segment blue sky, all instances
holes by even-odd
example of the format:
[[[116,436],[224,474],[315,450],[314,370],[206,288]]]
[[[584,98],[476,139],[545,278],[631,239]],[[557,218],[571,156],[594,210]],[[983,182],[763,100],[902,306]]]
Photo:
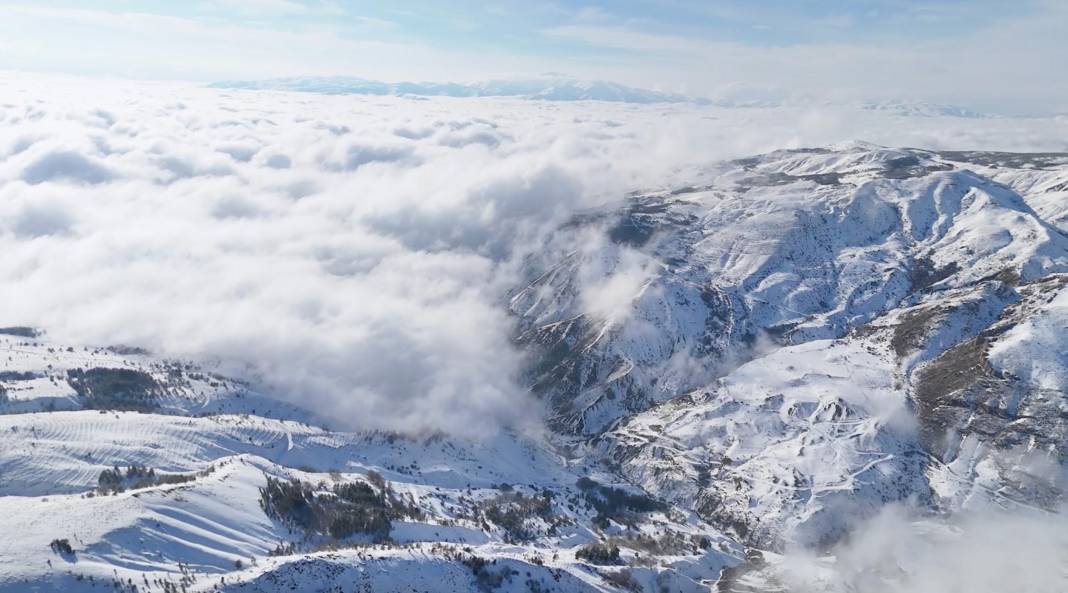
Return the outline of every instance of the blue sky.
[[[1010,3],[991,0],[762,0],[621,0],[613,2],[430,1],[254,0],[131,0],[0,2],[0,68],[140,78],[204,80],[304,75],[349,75],[388,80],[472,80],[499,77],[526,77],[551,72],[708,96],[758,98],[800,94],[872,99],[883,98],[925,99],[1018,111],[1066,110],[1067,89],[1056,72],[1068,48],[1060,32],[1068,23],[1068,2],[1057,0],[1022,0]]]

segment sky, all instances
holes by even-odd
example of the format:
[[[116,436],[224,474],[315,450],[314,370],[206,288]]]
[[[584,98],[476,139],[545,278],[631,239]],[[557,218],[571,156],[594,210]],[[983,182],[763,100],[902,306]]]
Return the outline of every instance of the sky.
[[[47,0],[34,2],[0,1],[0,69],[128,78],[200,81],[241,78],[342,75],[390,81],[419,80],[464,82],[558,74],[584,79],[598,79],[719,99],[778,99],[790,97],[853,100],[925,100],[1011,114],[1044,114],[1068,111],[1068,79],[1057,74],[1068,45],[1061,31],[1068,22],[1068,4],[1060,0],[1024,0],[1008,3],[991,0],[773,0],[763,1],[621,0],[613,2],[417,1],[408,2],[321,0],[99,0],[95,2]]]

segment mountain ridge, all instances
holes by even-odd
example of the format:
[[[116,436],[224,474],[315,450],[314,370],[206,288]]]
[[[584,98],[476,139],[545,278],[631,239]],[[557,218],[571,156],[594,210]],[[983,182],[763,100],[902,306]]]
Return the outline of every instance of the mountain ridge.
[[[572,101],[589,100],[645,104],[656,103],[706,103],[707,99],[693,98],[678,94],[637,88],[605,81],[580,81],[573,79],[492,80],[477,83],[385,82],[352,77],[335,76],[331,77],[301,77],[243,81],[221,81],[209,84],[209,88],[224,89],[293,91],[337,95],[392,95],[466,97],[513,97],[551,101]]]
[[[643,104],[692,104],[700,106],[765,109],[783,107],[845,107],[906,117],[946,117],[972,119],[982,119],[1000,116],[955,105],[917,100],[893,99],[829,103],[810,98],[780,99],[742,99],[712,98],[640,88],[602,80],[582,80],[564,77],[557,78],[501,79],[470,83],[436,82],[386,82],[348,76],[317,76],[248,80],[227,80],[208,83],[208,88],[227,90],[257,90],[303,92],[330,95],[355,95],[470,98],[508,97],[531,100],[554,101],[598,101]]]

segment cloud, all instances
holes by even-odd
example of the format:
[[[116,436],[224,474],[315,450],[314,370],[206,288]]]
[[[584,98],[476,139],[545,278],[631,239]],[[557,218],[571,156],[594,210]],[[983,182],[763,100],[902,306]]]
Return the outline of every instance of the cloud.
[[[657,261],[645,254],[634,249],[621,248],[590,252],[595,254],[600,253],[602,257],[592,257],[585,260],[579,274],[579,280],[582,291],[581,297],[583,311],[597,319],[615,325],[621,324],[629,317],[634,303],[660,266]],[[589,246],[608,242],[602,234],[585,243]]]
[[[541,33],[548,36],[579,41],[592,46],[626,50],[633,52],[650,52],[663,55],[682,54],[705,54],[718,47],[726,48],[729,44],[725,44],[692,37],[651,33],[613,25],[597,25],[576,24],[564,25],[543,29]]]
[[[67,206],[51,197],[45,196],[32,201],[16,201],[8,206],[4,217],[8,222],[9,228],[17,238],[26,239],[64,234],[70,231],[74,221]]]
[[[292,165],[292,161],[287,155],[279,153],[275,153],[265,159],[264,164],[268,167],[275,169],[289,169]]]
[[[925,118],[921,121],[861,110],[730,110],[712,107],[541,103],[499,99],[413,101],[397,97],[342,97],[210,90],[188,85],[123,83],[48,77],[0,76],[5,95],[0,114],[0,325],[39,325],[57,339],[90,344],[133,343],[168,356],[192,359],[252,382],[260,389],[328,414],[340,427],[473,432],[537,420],[537,407],[519,381],[521,358],[511,345],[514,327],[503,303],[509,290],[522,283],[532,256],[544,250],[550,234],[577,212],[617,203],[631,190],[688,185],[714,161],[789,146],[816,145],[862,137],[880,143],[957,148],[1064,150],[1068,121]],[[641,255],[624,250],[613,264],[590,267],[583,299],[590,311],[605,317],[626,316],[628,302],[652,267]]]
[[[28,183],[33,185],[56,180],[67,180],[95,184],[103,183],[112,179],[113,174],[104,167],[90,159],[75,152],[65,151],[57,151],[44,154],[31,163],[23,170],[22,179]]]
[[[406,146],[387,146],[379,145],[356,144],[345,147],[343,156],[327,165],[336,170],[355,170],[365,165],[373,163],[389,163],[403,161],[411,158],[414,153],[413,148]]]
[[[310,9],[307,5],[289,0],[212,0],[201,3],[205,8],[217,10],[232,10],[259,15],[289,15],[309,13]]]
[[[920,516],[904,507],[895,505],[886,508],[877,516],[857,527],[852,538],[835,548],[829,556],[819,557],[799,552],[787,556],[772,569],[787,591],[795,593],[843,593],[857,591],[876,593],[900,593],[958,591],[973,593],[1000,593],[1006,591],[1025,593],[1051,593],[1064,590],[1068,585],[1068,528],[1063,514],[1048,514],[1023,510],[1012,512],[1001,510],[965,511],[948,520]]]

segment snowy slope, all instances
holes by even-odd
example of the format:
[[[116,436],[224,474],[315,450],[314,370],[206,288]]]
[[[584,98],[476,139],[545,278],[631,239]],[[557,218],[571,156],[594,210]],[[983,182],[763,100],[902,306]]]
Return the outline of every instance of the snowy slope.
[[[122,346],[101,347],[73,346],[58,343],[30,328],[0,328],[0,355],[4,361],[0,376],[0,412],[5,414],[61,410],[92,409],[135,409],[160,413],[192,416],[231,413],[248,413],[268,417],[307,421],[315,419],[313,414],[294,405],[263,396],[241,382],[183,361],[160,359],[141,349]],[[93,384],[103,385],[103,393],[93,393]],[[29,336],[17,335],[21,329],[28,330]]]
[[[629,513],[595,526],[596,510],[584,501],[578,477],[605,477],[580,463],[570,468],[538,442],[505,435],[489,440],[465,443],[433,436],[417,441],[395,435],[337,433],[286,420],[224,415],[190,418],[131,412],[103,412],[90,410],[9,415],[1,417],[0,475],[4,476],[0,508],[9,517],[5,529],[33,531],[34,536],[9,539],[0,544],[0,556],[11,560],[0,567],[0,590],[20,591],[31,583],[51,591],[88,590],[93,582],[133,579],[144,591],[144,579],[157,589],[186,578],[193,588],[248,581],[250,590],[279,590],[263,587],[309,564],[304,555],[332,541],[328,537],[309,537],[264,513],[259,504],[267,476],[299,479],[312,484],[346,483],[378,473],[398,496],[411,499],[423,514],[420,520],[394,521],[388,545],[375,546],[359,538],[342,545],[394,557],[406,568],[385,581],[372,581],[372,590],[405,588],[441,571],[478,588],[478,574],[465,564],[481,559],[528,564],[534,556],[554,568],[526,567],[553,582],[590,582],[590,590],[604,590],[603,578],[574,555],[581,545],[614,537],[624,546],[623,559],[641,556],[639,535],[647,532],[650,542],[669,536],[679,547],[643,565],[648,581],[688,583],[689,590],[699,590],[697,583],[715,581],[723,567],[737,563],[741,549],[691,514],[662,510]],[[162,473],[195,477],[190,481],[134,489],[110,495],[95,492],[99,474],[113,466],[149,466]],[[551,514],[525,521],[521,539],[489,509],[516,494],[533,498],[547,492],[553,499]],[[49,541],[68,538],[76,552],[71,556],[48,554]],[[313,560],[312,572],[330,570],[330,562]],[[287,544],[293,547],[269,558]],[[624,569],[609,566],[607,574]],[[331,576],[342,580],[345,570]]]
[[[532,370],[534,385],[550,399],[558,426],[580,433],[597,433],[622,416],[685,393],[764,350],[773,342],[784,344],[839,337],[927,291],[963,287],[1000,274],[1025,283],[1068,269],[1068,238],[1015,191],[934,153],[857,144],[830,149],[783,151],[730,163],[710,172],[700,185],[644,195],[622,212],[582,218],[559,234],[557,247],[548,251],[563,255],[532,266],[531,282],[513,295],[510,308],[520,318],[522,342],[539,346],[546,354]],[[588,306],[589,294],[627,273],[638,281],[618,284],[616,299],[628,305],[626,317],[598,315]],[[608,238],[590,241],[591,232]]]
[[[626,476],[654,492],[694,509],[721,524],[732,525],[739,535],[763,547],[774,547],[783,538],[810,546],[832,542],[858,514],[910,496],[929,496],[922,475],[924,457],[913,440],[903,392],[895,389],[892,356],[854,344],[831,341],[816,341],[789,347],[742,366],[710,387],[629,419],[598,442],[606,455],[620,463]]]

